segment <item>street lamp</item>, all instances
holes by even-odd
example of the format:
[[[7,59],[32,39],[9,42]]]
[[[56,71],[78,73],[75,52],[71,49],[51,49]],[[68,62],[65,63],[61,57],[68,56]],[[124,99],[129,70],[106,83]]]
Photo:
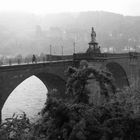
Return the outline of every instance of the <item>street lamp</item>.
[[[50,57],[52,54],[52,45],[50,45]]]
[[[50,45],[50,54],[49,59],[51,62],[52,58],[51,59],[52,52],[52,45]]]
[[[75,54],[76,49],[76,45],[75,40],[73,44],[74,54]]]
[[[62,57],[63,55],[63,45],[61,46],[62,52]]]

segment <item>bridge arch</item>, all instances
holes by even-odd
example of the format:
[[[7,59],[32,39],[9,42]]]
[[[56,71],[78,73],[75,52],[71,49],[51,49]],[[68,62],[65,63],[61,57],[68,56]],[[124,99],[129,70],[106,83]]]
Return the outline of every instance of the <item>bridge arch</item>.
[[[46,101],[46,94],[48,91],[46,87],[42,81],[40,79],[33,75],[26,79],[17,86],[11,93],[7,98],[3,106],[2,111],[2,120],[7,119],[5,118],[10,117],[14,114],[12,113],[20,113],[24,110],[31,119],[33,115],[34,116],[37,115],[40,110],[41,110],[44,105],[44,104]]]
[[[60,94],[61,97],[64,97],[65,95],[65,80],[64,80],[60,77],[57,75],[50,73],[41,72],[37,73],[27,73],[25,74],[24,72],[24,76],[21,76],[19,72],[19,76],[16,75],[16,79],[14,79],[14,83],[11,79],[11,81],[9,80],[6,81],[9,82],[7,87],[7,92],[4,91],[3,93],[5,94],[1,94],[0,111],[1,111],[4,105],[9,96],[15,88],[28,78],[34,75],[35,76],[41,80],[44,84],[48,90],[49,91],[53,89],[57,89],[57,90]],[[15,77],[14,74],[13,77]],[[0,112],[0,114],[1,113],[3,112]],[[1,114],[0,116],[1,118]]]
[[[114,62],[110,62],[106,64],[106,68],[111,72],[114,78],[115,83],[118,88],[122,88],[128,86],[129,86],[129,82],[127,76],[127,75],[124,69],[119,63]]]

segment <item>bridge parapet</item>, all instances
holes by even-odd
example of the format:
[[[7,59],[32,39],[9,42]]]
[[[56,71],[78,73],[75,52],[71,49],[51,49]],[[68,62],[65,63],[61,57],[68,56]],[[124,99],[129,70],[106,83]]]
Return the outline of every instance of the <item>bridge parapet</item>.
[[[107,55],[106,54],[96,53],[98,54],[94,54],[90,53],[92,54],[88,53],[76,53],[78,54],[73,54],[73,60],[103,60],[103,61],[107,59]]]
[[[127,56],[128,58],[129,54],[127,53],[103,53],[106,54],[107,57],[118,57]]]
[[[128,53],[81,53],[73,54],[73,60],[84,60],[82,59],[87,60],[105,60],[103,61],[110,59],[116,59],[129,58],[130,60],[133,59],[138,59],[136,58],[140,57],[140,53],[134,52],[130,52]]]

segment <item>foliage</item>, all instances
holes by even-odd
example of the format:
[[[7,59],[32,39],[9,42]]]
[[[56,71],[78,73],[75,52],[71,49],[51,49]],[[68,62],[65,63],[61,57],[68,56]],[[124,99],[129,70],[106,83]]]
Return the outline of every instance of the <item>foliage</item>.
[[[20,140],[18,139],[22,140],[26,137],[27,139],[28,135],[29,130],[30,132],[31,126],[30,122],[29,120],[24,112],[22,112],[24,113],[20,115],[13,114],[13,115],[11,118],[7,118],[4,123],[1,124],[0,129],[0,139],[2,140],[11,139],[16,140]]]
[[[47,138],[47,140],[55,140],[59,139],[64,140],[103,140],[103,139],[107,140],[111,140],[115,138],[119,138],[126,140],[139,139],[140,127],[139,128],[140,122],[139,112],[134,112],[133,107],[136,106],[138,107],[140,105],[133,104],[133,100],[129,101],[130,95],[129,90],[127,89],[125,94],[123,98],[123,92],[118,93],[114,96],[107,102],[98,106],[96,105],[90,105],[82,102],[78,103],[67,102],[63,100],[59,100],[53,97],[49,96],[46,103],[46,107],[44,109],[42,113],[43,118],[41,121],[40,126],[39,135],[45,135],[43,136]],[[137,96],[136,94],[132,96]]]
[[[67,89],[66,93],[69,94],[70,94],[75,98],[74,101],[77,102],[81,102],[88,103],[88,94],[91,94],[87,90],[86,86],[88,83],[87,81],[90,79],[94,79],[99,82],[100,90],[100,94],[105,96],[108,97],[110,96],[109,93],[108,87],[110,87],[112,93],[114,94],[116,89],[113,83],[112,77],[111,73],[101,70],[97,70],[91,67],[88,67],[84,69],[77,69],[70,67],[66,72],[69,77],[67,83]]]
[[[65,99],[58,98],[56,89],[52,91],[47,94],[47,98],[45,106],[41,112],[41,118],[35,123],[31,124],[25,114],[24,114],[19,117],[15,115],[11,118],[7,119],[5,123],[1,124],[0,131],[0,137],[2,140],[10,138],[16,140],[53,140],[112,140],[116,139],[127,140],[140,140],[140,93],[138,90],[131,88],[127,88],[121,91],[116,91],[113,83],[111,74],[107,72],[99,70],[94,69],[89,67],[78,69],[70,67],[66,73],[68,75],[67,88],[66,92],[69,96]],[[100,94],[106,98],[106,102],[102,102],[99,104],[89,104],[89,96],[90,92],[87,88],[88,80],[92,78],[98,81],[101,89]],[[11,133],[14,134],[12,138]]]
[[[111,140],[115,138],[127,140],[125,139],[139,139],[139,134],[140,130],[139,126],[140,122],[139,111],[140,104],[139,100],[140,96],[139,95],[139,91],[132,89],[127,88],[119,92],[115,92],[115,87],[112,81],[112,77],[109,73],[91,68],[88,67],[84,69],[78,69],[70,67],[67,71],[67,75],[69,76],[67,84],[67,94],[71,94],[71,99],[66,100],[60,99],[55,98],[52,94],[48,95],[46,105],[42,112],[43,119],[40,126],[40,130],[38,134],[41,134],[48,138],[46,140],[58,140],[56,139],[69,140]],[[107,102],[104,102],[98,105],[94,104],[88,104],[89,92],[86,88],[87,80],[90,78],[94,78],[99,81],[100,85],[102,89],[100,94],[105,95]],[[109,90],[107,85],[109,85],[113,94],[110,94]]]

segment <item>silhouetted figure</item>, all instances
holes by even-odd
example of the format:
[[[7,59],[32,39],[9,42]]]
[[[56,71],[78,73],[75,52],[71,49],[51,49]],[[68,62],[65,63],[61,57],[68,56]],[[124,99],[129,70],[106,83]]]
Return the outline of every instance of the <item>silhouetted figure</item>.
[[[33,63],[37,63],[37,60],[35,55],[33,53],[32,62]]]

